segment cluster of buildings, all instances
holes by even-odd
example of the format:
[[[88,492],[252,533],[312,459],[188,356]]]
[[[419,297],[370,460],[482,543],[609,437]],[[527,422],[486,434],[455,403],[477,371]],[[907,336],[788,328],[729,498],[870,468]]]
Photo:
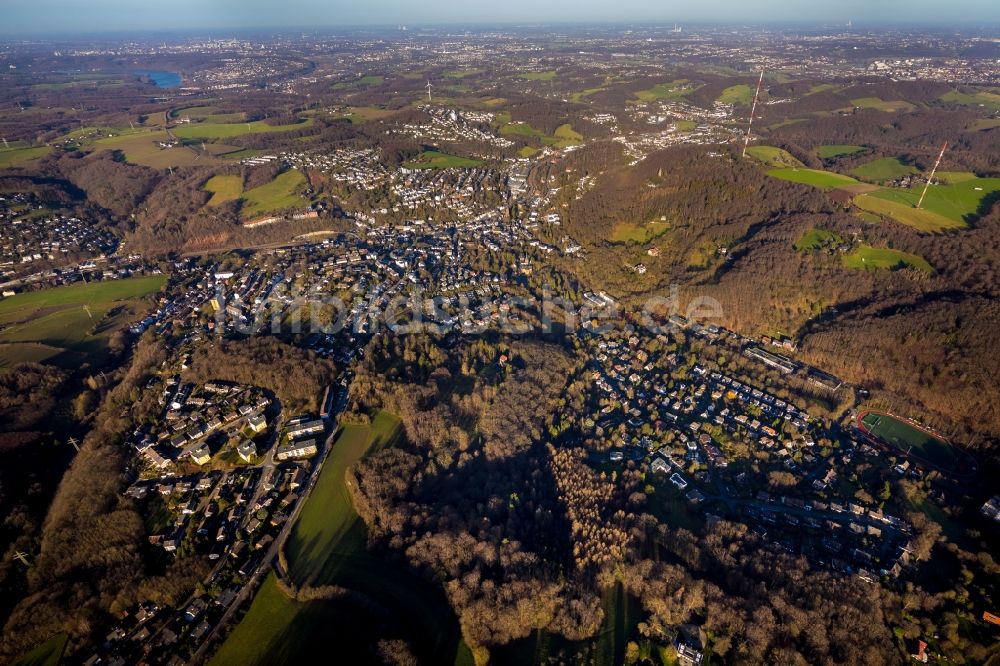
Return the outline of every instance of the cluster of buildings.
[[[453,143],[465,141],[489,145],[499,148],[508,148],[514,145],[514,142],[485,129],[493,121],[495,114],[488,112],[462,111],[436,106],[426,105],[420,108],[429,116],[427,123],[406,123],[387,129],[387,134],[399,134],[432,143],[436,142]]]

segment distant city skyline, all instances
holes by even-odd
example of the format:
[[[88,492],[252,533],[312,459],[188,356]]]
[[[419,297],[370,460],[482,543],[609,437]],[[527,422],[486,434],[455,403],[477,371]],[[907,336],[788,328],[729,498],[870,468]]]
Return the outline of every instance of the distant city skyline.
[[[456,0],[442,0],[419,3],[412,0],[375,0],[365,3],[330,2],[321,0],[178,0],[167,3],[137,3],[132,0],[3,0],[0,33],[7,38],[30,34],[271,28],[276,29],[331,28],[367,25],[570,23],[686,22],[753,23],[809,22],[813,24],[851,21],[855,24],[918,23],[948,26],[1000,26],[1000,3],[992,0],[955,0],[945,3],[929,0],[841,0],[821,5],[797,0],[758,0],[752,3],[739,0],[703,0],[697,3],[662,0],[622,0],[612,3],[589,0],[508,0],[503,3],[486,5]]]

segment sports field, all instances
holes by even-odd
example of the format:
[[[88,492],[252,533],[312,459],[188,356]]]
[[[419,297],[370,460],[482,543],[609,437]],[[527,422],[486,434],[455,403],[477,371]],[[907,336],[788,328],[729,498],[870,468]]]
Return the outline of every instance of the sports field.
[[[135,278],[78,284],[20,294],[0,300],[0,371],[22,361],[47,362],[69,368],[76,368],[85,363],[94,363],[103,357],[111,334],[139,318],[143,297],[158,291],[166,281],[166,276],[155,275]]]
[[[434,169],[457,168],[468,168],[480,166],[482,162],[478,160],[452,155],[435,151],[425,151],[415,160],[404,162],[402,166],[409,169]]]
[[[793,182],[810,185],[824,189],[833,189],[847,186],[856,185],[858,181],[853,178],[832,172],[805,168],[787,167],[768,170],[767,174],[773,177]]]
[[[936,436],[927,430],[901,419],[890,415],[872,411],[868,411],[859,416],[859,423],[865,430],[885,443],[890,445],[902,452],[909,452],[921,459],[928,462],[944,471],[954,471],[964,458],[960,451],[940,437]]]
[[[924,258],[917,255],[889,248],[878,248],[865,245],[861,245],[851,253],[843,256],[844,267],[856,269],[873,270],[879,269],[890,270],[906,267],[912,267],[927,273],[933,273],[933,268]]]

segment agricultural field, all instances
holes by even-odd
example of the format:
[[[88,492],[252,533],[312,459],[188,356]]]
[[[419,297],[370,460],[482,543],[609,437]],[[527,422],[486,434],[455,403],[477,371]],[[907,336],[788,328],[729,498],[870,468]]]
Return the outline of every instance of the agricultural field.
[[[215,163],[213,156],[204,154],[200,149],[186,146],[161,147],[158,142],[167,142],[170,136],[164,131],[150,131],[138,130],[134,132],[126,131],[119,135],[97,139],[93,144],[95,150],[115,150],[123,152],[126,162],[158,169],[162,169],[198,165],[210,165]]]
[[[290,131],[310,127],[313,123],[312,118],[301,122],[284,125],[271,125],[264,121],[257,121],[246,123],[220,123],[204,122],[177,126],[172,130],[175,136],[182,139],[225,139],[250,134]]]
[[[775,167],[803,167],[802,163],[786,151],[778,147],[763,145],[747,147],[747,154],[768,166]]]
[[[203,122],[220,124],[244,122],[245,118],[245,113],[241,112],[227,112],[214,106],[207,105],[202,106],[186,107],[172,111],[169,116],[174,119],[187,118]]]
[[[750,106],[753,100],[754,90],[750,85],[744,84],[738,84],[726,88],[716,100],[726,104],[740,104]]]
[[[501,135],[515,136],[536,139],[543,145],[559,148],[563,148],[579,144],[585,138],[573,129],[570,124],[564,124],[558,127],[551,137],[528,123],[520,121],[514,122],[509,121],[500,128]]]
[[[355,80],[340,82],[331,86],[335,90],[347,90],[357,88],[365,88],[379,86],[385,81],[384,76],[378,75],[367,75]]]
[[[469,69],[452,70],[445,72],[444,77],[452,79],[462,79],[483,73],[485,70],[481,68],[473,68]]]
[[[953,471],[963,459],[960,451],[944,440],[928,431],[904,420],[886,414],[869,411],[859,417],[860,424],[875,437],[903,452],[909,451],[916,456],[945,471]]]
[[[641,244],[649,242],[669,230],[670,226],[667,222],[661,221],[652,221],[645,224],[640,224],[632,222],[618,222],[613,228],[610,240],[617,243],[634,243]]]
[[[0,169],[6,168],[17,167],[44,156],[51,152],[51,148],[47,146],[41,146],[39,147],[18,147],[4,148],[0,149]]]
[[[856,154],[867,150],[864,146],[841,144],[826,145],[818,146],[815,151],[818,157],[822,159],[832,159],[838,157]]]
[[[982,178],[951,174],[951,184],[930,185],[921,209],[914,208],[919,199],[923,187],[905,188],[886,188],[854,198],[854,204],[863,210],[888,217],[919,230],[932,233],[950,229],[965,228],[982,214],[981,208],[988,197],[995,197],[1000,190],[1000,178]]]
[[[394,111],[368,106],[362,107],[347,107],[342,113],[335,117],[345,118],[353,124],[362,124],[366,122],[383,118],[393,114]]]
[[[800,251],[810,251],[819,249],[827,245],[839,244],[843,242],[843,238],[837,234],[831,231],[819,228],[813,228],[805,233],[794,245],[795,250]]]
[[[893,157],[886,157],[863,164],[850,171],[852,175],[860,179],[873,182],[883,182],[895,180],[904,176],[918,173],[918,169],[912,165],[904,163],[900,159]]]
[[[243,190],[243,180],[241,175],[216,175],[209,179],[201,189],[212,193],[212,198],[208,201],[208,205],[215,206],[225,202],[238,199],[242,196]]]
[[[271,182],[245,191],[242,196],[244,203],[242,212],[245,217],[254,217],[269,212],[305,206],[307,202],[300,194],[306,182],[305,176],[299,170],[291,169],[280,174]]]
[[[1000,109],[1000,89],[993,89],[991,90],[977,90],[973,92],[963,92],[956,90],[946,93],[939,98],[944,103],[968,106],[981,106],[994,111]]]
[[[866,245],[860,245],[855,251],[843,257],[845,267],[854,269],[873,270],[879,269],[894,270],[905,267],[912,267],[927,273],[932,273],[933,269],[924,258],[914,254],[888,248],[877,248]]]
[[[457,168],[468,168],[480,166],[482,162],[478,160],[452,155],[436,151],[425,151],[419,155],[417,159],[411,161],[403,162],[402,167],[410,169],[434,169]]]
[[[767,175],[780,179],[813,186],[823,189],[834,189],[855,185],[859,182],[850,177],[827,171],[803,168],[786,167],[768,170]]]
[[[634,97],[640,102],[651,102],[661,100],[674,100],[681,99],[695,90],[697,87],[689,87],[685,85],[689,82],[685,79],[679,79],[672,82],[658,84],[649,89],[637,91]]]
[[[519,78],[530,81],[552,81],[556,76],[556,70],[546,70],[548,71],[534,72],[525,72],[518,74]]]
[[[886,112],[909,111],[915,109],[914,105],[909,102],[900,100],[892,101],[886,101],[876,97],[865,97],[850,100],[855,107],[865,109],[875,109]]]
[[[158,291],[166,281],[166,276],[154,275],[135,278],[78,284],[18,294],[0,301],[0,369],[6,369],[22,361],[45,362],[68,368],[97,363],[104,357],[111,334],[140,318],[143,298]]]
[[[366,528],[354,509],[344,484],[346,471],[368,454],[394,444],[400,432],[400,421],[382,411],[367,425],[346,425],[338,434],[318,480],[298,520],[286,547],[291,577],[299,584],[340,585],[367,597],[403,628],[417,653],[429,663],[471,664],[471,654],[463,647],[458,624],[440,589],[397,564],[384,561],[367,552]],[[348,663],[366,663],[371,660],[362,652],[367,642],[378,637],[378,621],[368,609],[347,598],[300,603],[285,597],[273,575],[266,580],[243,620],[220,648],[211,665],[300,663],[317,637],[329,635],[330,626],[355,639],[338,646],[338,655]]]

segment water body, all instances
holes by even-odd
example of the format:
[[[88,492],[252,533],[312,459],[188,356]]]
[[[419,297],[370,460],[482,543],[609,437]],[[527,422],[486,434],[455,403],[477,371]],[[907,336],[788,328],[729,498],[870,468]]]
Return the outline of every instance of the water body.
[[[160,88],[172,88],[180,86],[182,79],[180,73],[158,70],[137,70],[132,73],[141,76],[148,77],[154,85]]]

